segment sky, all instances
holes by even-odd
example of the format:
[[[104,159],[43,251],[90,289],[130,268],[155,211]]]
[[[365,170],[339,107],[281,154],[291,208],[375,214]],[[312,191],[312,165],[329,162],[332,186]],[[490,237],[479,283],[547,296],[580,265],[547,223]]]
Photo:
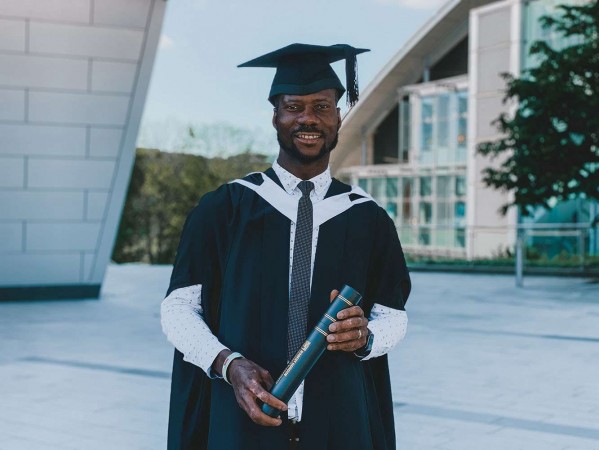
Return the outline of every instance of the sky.
[[[271,148],[276,142],[271,124],[272,108],[267,99],[275,69],[255,68],[236,68],[238,64],[295,42],[323,45],[346,43],[357,47],[370,48],[370,52],[358,56],[359,81],[361,91],[424,23],[432,16],[444,0],[306,0],[299,2],[256,0],[172,0],[167,2],[167,10],[143,117],[138,145],[172,150],[181,146],[186,123],[206,127],[212,124],[246,129],[263,138],[260,144]],[[345,78],[343,61],[332,65],[344,83]],[[277,149],[265,148],[263,153],[273,153]],[[345,113],[345,98],[339,104]]]

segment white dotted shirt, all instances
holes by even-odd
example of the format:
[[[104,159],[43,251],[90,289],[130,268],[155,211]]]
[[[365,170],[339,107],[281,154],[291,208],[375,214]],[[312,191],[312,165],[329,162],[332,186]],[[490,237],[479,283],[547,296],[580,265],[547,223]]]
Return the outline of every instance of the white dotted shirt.
[[[173,290],[163,301],[161,307],[161,320],[163,331],[169,340],[183,355],[183,359],[198,366],[212,378],[211,367],[216,357],[222,350],[227,349],[212,333],[203,318],[201,303],[201,284]],[[408,321],[406,312],[391,308],[375,303],[370,313],[368,327],[374,335],[374,339],[371,353],[364,360],[384,355],[396,346],[405,336]],[[281,167],[276,161],[273,168],[285,190],[290,195],[301,199],[302,194],[297,186],[301,180]],[[314,189],[309,196],[314,204],[323,200],[332,181],[329,168],[324,172],[311,179],[314,184]],[[301,420],[303,401],[304,382],[302,383],[289,402],[288,417],[297,420]],[[290,251],[289,284],[291,280],[293,260],[293,249],[296,224],[292,220],[290,231]],[[318,237],[319,227],[313,230],[312,255],[311,261],[313,270]]]

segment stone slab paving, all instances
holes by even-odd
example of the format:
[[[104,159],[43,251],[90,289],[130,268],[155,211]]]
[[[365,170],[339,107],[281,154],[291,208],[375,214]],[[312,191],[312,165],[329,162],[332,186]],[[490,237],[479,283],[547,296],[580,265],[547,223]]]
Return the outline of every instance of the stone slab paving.
[[[599,285],[584,279],[562,278],[526,278],[524,289],[515,289],[513,277],[484,275],[419,273],[413,274],[414,289],[407,308],[410,320],[408,336],[390,358],[394,394],[398,447],[403,450],[599,450]],[[159,306],[167,287],[171,268],[163,266],[125,265],[109,267],[101,300],[0,303],[0,450],[74,449],[78,450],[123,449],[165,449],[172,350],[160,331]]]
[[[508,276],[436,274],[415,273],[413,277],[414,289],[407,306],[410,322],[406,339],[390,358],[392,370],[399,447],[403,449],[428,449],[459,450],[477,449],[599,450],[599,285],[588,280],[561,278],[527,278],[523,289],[514,288],[514,278]]]

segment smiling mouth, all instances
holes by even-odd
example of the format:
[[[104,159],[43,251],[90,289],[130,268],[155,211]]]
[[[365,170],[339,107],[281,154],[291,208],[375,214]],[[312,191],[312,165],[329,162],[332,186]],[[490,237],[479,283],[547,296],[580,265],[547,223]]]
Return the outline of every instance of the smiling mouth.
[[[307,141],[320,139],[323,136],[319,133],[296,133],[295,136],[296,137],[303,140],[309,140]]]

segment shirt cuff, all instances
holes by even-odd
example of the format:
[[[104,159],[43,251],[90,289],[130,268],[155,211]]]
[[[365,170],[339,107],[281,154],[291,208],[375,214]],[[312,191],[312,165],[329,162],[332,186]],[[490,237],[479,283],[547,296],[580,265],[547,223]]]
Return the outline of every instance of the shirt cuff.
[[[212,366],[218,354],[224,350],[231,350],[220,343],[220,347],[215,346],[213,350],[207,354],[206,359],[212,358],[210,365],[206,368],[202,367],[202,369],[211,380],[222,380],[223,377],[212,370]],[[183,358],[185,361],[185,356]]]
[[[374,336],[372,348],[370,354],[362,359],[362,361],[378,357],[388,353],[404,338],[407,330],[408,317],[406,311],[389,308],[375,303],[370,317],[368,327]]]

